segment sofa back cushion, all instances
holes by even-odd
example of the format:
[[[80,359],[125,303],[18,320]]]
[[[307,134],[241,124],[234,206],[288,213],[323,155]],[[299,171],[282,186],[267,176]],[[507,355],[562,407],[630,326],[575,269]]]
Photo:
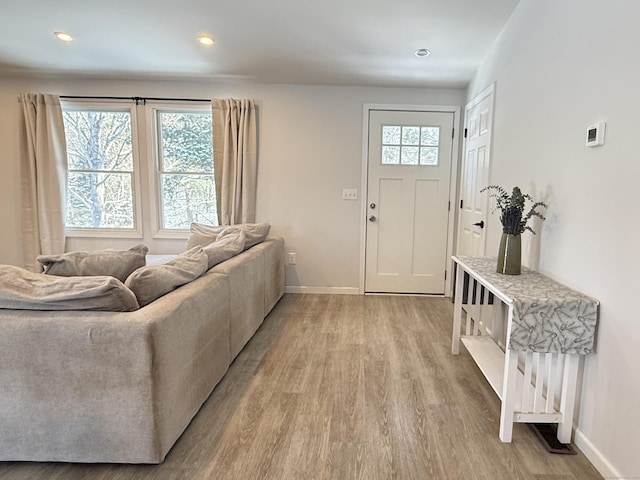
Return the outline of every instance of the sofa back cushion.
[[[196,246],[164,264],[144,266],[133,272],[125,281],[125,285],[133,291],[141,307],[146,305],[177,288],[196,279],[205,273],[208,268],[208,259],[207,255],[200,246]]]
[[[245,243],[245,234],[242,230],[237,232],[230,234],[203,247],[203,249],[208,258],[208,269],[238,254],[243,251]]]
[[[199,245],[203,247],[215,241],[219,233],[224,230],[228,226],[213,226],[194,222],[190,224],[190,234],[187,240],[186,248],[187,250]]]
[[[217,240],[221,239],[225,236],[242,230],[245,234],[245,243],[244,250],[261,242],[268,236],[271,226],[267,223],[248,223],[233,225],[217,226],[195,223],[190,224],[190,235],[187,241],[186,249],[189,249],[197,245],[204,246],[208,245]]]
[[[265,240],[269,233],[271,226],[267,223],[259,223],[257,224],[244,224],[227,226],[226,228],[219,233],[217,239],[220,240],[226,236],[241,231],[245,233],[245,241],[244,250],[245,250]]]
[[[89,251],[78,251],[55,255],[39,255],[36,260],[45,267],[45,273],[49,275],[66,276],[112,276],[123,282],[135,270],[145,265],[148,248],[142,244],[138,244],[125,251],[117,250]]]
[[[62,277],[31,272],[15,266],[5,265],[0,265],[0,309],[30,310],[83,310],[106,311],[133,311],[139,308],[136,298],[132,291],[125,287],[121,281],[111,276],[76,276]]]

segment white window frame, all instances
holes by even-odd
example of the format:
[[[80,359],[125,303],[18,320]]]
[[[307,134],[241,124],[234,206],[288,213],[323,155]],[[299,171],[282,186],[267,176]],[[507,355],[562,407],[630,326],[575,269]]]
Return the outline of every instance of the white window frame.
[[[150,181],[150,195],[154,211],[151,214],[152,239],[187,239],[189,235],[189,229],[164,229],[162,218],[161,177],[160,165],[161,159],[159,149],[160,127],[158,120],[158,112],[187,113],[195,113],[199,112],[212,114],[211,105],[207,103],[201,104],[169,102],[165,103],[148,103],[144,106],[145,110],[146,130],[150,143],[147,156],[148,170]]]
[[[67,237],[90,238],[126,238],[139,239],[143,238],[143,220],[141,208],[141,183],[140,179],[141,165],[140,145],[138,137],[138,124],[136,106],[130,103],[107,101],[109,102],[93,101],[64,100],[61,102],[63,111],[81,111],[85,110],[100,111],[113,111],[130,112],[131,134],[133,165],[132,178],[134,227],[130,229],[100,228],[89,228],[65,227],[65,233]],[[67,201],[66,196],[63,200],[66,209]]]

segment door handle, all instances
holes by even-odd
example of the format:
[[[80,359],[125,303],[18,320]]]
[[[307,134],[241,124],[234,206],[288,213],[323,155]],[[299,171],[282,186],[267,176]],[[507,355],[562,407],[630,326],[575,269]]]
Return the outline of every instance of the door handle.
[[[377,220],[376,216],[372,215],[371,215],[368,220],[371,222],[375,222]]]
[[[482,219],[481,221],[473,224],[475,226],[477,226],[481,228],[481,229],[484,228],[484,222]]]

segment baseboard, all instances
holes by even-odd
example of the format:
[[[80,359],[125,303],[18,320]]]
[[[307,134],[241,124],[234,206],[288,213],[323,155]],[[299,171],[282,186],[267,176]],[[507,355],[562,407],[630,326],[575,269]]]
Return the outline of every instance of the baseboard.
[[[624,478],[613,466],[606,458],[588,439],[579,429],[575,429],[574,434],[574,443],[602,476],[606,479],[618,479],[623,480]]]
[[[315,294],[333,294],[356,295],[360,294],[358,287],[323,287],[301,286],[285,286],[285,293],[292,293]]]

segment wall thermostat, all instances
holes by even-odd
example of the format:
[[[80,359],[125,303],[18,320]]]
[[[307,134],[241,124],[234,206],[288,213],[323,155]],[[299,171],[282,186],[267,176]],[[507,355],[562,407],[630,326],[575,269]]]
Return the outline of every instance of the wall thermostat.
[[[592,147],[599,146],[604,144],[605,128],[605,122],[600,122],[595,124],[588,127],[586,137],[586,146]]]

